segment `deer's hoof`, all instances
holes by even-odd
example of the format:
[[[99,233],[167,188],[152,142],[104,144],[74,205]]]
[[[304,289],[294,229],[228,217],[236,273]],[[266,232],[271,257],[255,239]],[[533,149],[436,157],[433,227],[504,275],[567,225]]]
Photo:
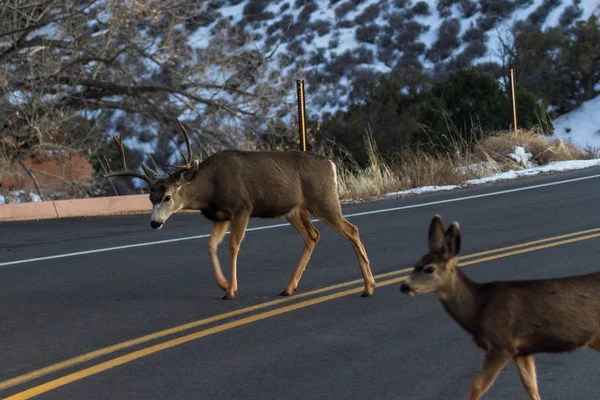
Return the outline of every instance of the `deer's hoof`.
[[[280,296],[291,296],[291,293],[288,293],[288,292],[284,290],[284,292],[283,290],[280,294]]]
[[[373,293],[369,293],[363,292],[361,295],[361,297],[371,297]]]
[[[230,294],[226,294],[220,299],[225,300],[233,300],[234,298],[234,296]]]

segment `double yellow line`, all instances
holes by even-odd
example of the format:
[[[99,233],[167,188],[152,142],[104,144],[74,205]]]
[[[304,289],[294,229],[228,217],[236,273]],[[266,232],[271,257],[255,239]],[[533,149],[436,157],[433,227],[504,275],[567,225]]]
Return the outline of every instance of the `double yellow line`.
[[[280,307],[241,318],[143,348],[80,370],[39,385],[6,398],[6,400],[27,399],[129,362],[200,338],[296,310],[361,292],[363,285],[283,306],[286,303],[364,283],[361,279],[330,286],[263,303],[191,322],[81,355],[5,381],[0,382],[0,391],[85,363],[116,352],[212,323],[274,306]],[[466,266],[520,254],[600,237],[600,228],[561,235],[467,255],[460,257],[459,266]],[[376,276],[378,287],[388,286],[405,280],[411,267],[382,274]]]

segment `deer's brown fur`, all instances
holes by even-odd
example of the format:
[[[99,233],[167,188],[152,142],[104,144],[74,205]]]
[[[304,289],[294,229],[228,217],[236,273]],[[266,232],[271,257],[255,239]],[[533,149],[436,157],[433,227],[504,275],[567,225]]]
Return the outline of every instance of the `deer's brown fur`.
[[[311,222],[309,213],[327,224],[348,240],[354,249],[365,283],[363,297],[372,295],[375,285],[366,251],[360,239],[358,228],[343,217],[337,191],[337,177],[335,164],[324,157],[309,152],[291,151],[282,152],[226,150],[215,153],[202,162],[192,159],[191,147],[185,128],[180,124],[188,149],[188,156],[183,155],[186,162],[166,177],[160,177],[143,163],[143,174],[127,169],[121,139],[115,139],[123,156],[124,171],[112,172],[105,176],[132,176],[143,179],[149,184],[150,199],[153,206],[150,226],[159,230],[170,216],[181,209],[200,210],[205,217],[212,221],[212,232],[208,244],[209,254],[218,286],[226,291],[224,299],[234,298],[237,292],[237,256],[250,218],[274,218],[285,217],[304,239],[304,249],[290,280],[280,295],[291,295],[296,289],[320,235]],[[229,244],[230,262],[230,283],[226,280],[220,267],[217,250],[230,225],[231,229]]]
[[[441,216],[435,215],[429,229],[429,252],[418,261],[408,278],[401,286],[401,291],[409,295],[416,293],[434,292],[447,312],[454,318],[461,327],[471,334],[476,344],[485,351],[484,361],[470,388],[468,398],[472,400],[479,399],[487,390],[504,366],[512,359],[517,366],[523,385],[531,399],[540,399],[533,353],[561,353],[587,347],[600,351],[600,273],[549,279],[504,281],[477,283],[470,280],[457,266],[461,242],[459,225],[455,222],[444,232]]]

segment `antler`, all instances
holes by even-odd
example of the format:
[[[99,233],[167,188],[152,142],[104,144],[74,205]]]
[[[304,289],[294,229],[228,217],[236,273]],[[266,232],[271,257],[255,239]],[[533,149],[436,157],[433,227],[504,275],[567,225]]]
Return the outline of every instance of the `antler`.
[[[191,167],[192,155],[192,150],[190,140],[187,131],[181,122],[177,119],[176,120],[183,134],[186,143],[187,153],[187,158],[180,149],[179,152],[183,157],[185,164],[183,165],[172,165],[173,167],[181,169],[190,169]]]
[[[154,179],[158,178],[158,174],[154,171],[149,168],[146,164],[142,162],[141,166],[145,173],[143,174],[131,170],[127,167],[126,158],[122,141],[122,137],[112,136],[117,145],[118,150],[121,155],[123,167],[123,171],[111,172],[109,161],[105,159],[107,166],[108,173],[104,175],[104,177],[125,176],[129,176],[141,179],[145,181],[150,185],[152,184]]]

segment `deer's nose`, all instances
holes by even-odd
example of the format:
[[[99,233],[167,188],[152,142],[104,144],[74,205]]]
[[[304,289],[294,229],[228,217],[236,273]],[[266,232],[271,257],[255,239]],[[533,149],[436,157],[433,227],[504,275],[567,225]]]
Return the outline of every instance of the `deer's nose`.
[[[155,221],[151,221],[151,227],[154,229],[160,229],[162,227],[163,223],[161,222]]]
[[[400,287],[400,291],[403,293],[406,293],[411,291],[410,286],[405,283],[402,283]]]

